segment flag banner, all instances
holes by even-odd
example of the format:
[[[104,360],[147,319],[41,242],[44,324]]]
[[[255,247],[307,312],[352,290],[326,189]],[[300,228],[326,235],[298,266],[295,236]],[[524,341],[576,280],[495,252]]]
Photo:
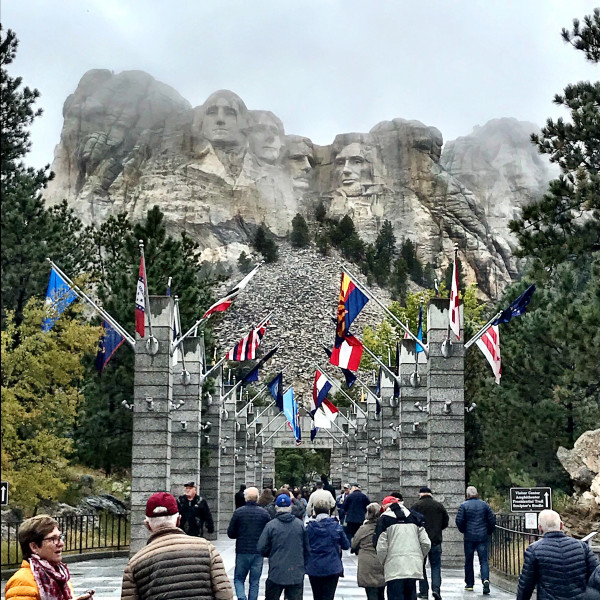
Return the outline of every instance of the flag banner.
[[[145,293],[147,284],[145,272],[143,256],[140,260],[140,264],[138,278],[136,293],[136,298],[135,302],[136,306],[135,310],[136,332],[143,338],[145,334]]]
[[[246,286],[258,269],[257,265],[251,272],[242,279],[239,283],[222,298],[213,304],[204,314],[202,318],[206,318],[216,312],[224,312],[230,307],[233,301],[237,296]]]
[[[264,365],[273,355],[277,351],[278,345],[271,350],[258,362],[256,366],[251,369],[243,378],[243,384],[250,382],[258,380],[259,371]]]
[[[350,389],[357,379],[357,376],[349,370],[342,368],[343,375],[344,375],[347,387]],[[323,347],[329,359],[331,357],[331,351],[324,346]]]
[[[376,396],[375,400],[376,406],[376,416],[379,416],[381,412],[381,403],[379,397]]]
[[[300,445],[301,441],[301,434],[298,413],[298,406],[294,396],[293,388],[289,388],[283,395],[283,411],[288,421],[288,425],[293,433],[296,440],[296,445]]]
[[[283,411],[283,387],[282,372],[279,372],[267,385],[270,392],[276,403],[276,406],[279,408],[280,412]]]
[[[458,269],[457,258],[455,254],[452,278],[449,312],[449,321],[451,330],[455,333],[456,337],[460,340],[460,303],[459,290]]]
[[[418,324],[417,339],[422,342],[423,338],[423,306],[421,303],[419,311]],[[416,354],[423,352],[423,347],[417,343],[416,346]]]
[[[338,304],[336,334],[336,347],[342,343],[345,336],[349,334],[349,327],[368,301],[368,297],[358,288],[347,274],[343,271],[341,281],[341,285]]]
[[[313,442],[318,432],[319,428],[314,426],[314,422],[313,425],[312,429],[311,427],[310,438]]]
[[[317,409],[325,399],[332,387],[332,385],[321,371],[317,369],[315,375],[313,387],[313,392],[311,406],[311,412]]]
[[[51,330],[55,322],[60,316],[77,297],[77,295],[64,280],[56,270],[52,267],[46,296],[46,309],[47,315],[42,322],[42,330],[47,331]]]
[[[330,429],[333,422],[337,416],[339,411],[337,407],[326,398],[314,414],[314,426],[318,428]]]
[[[180,321],[179,311],[179,307],[178,303],[174,303],[173,320],[173,341],[177,341],[182,334],[179,321]],[[181,343],[173,353],[172,361],[172,365],[175,366],[177,365],[179,361],[183,361],[183,348]]]
[[[122,335],[115,330],[109,322],[103,321],[102,325],[104,330],[103,336],[100,341],[99,348],[95,363],[96,368],[99,372],[101,374],[109,361],[118,348],[122,345],[125,339]]]
[[[170,296],[169,297],[172,295],[171,288],[172,277],[169,277],[168,280],[166,292],[166,296]]]
[[[400,373],[400,345],[398,341],[396,343],[396,363],[394,371],[396,376],[399,377]],[[400,388],[398,382],[396,378],[394,378],[393,399],[399,399],[400,395]]]
[[[434,285],[435,297],[438,298],[439,296],[439,285],[437,277],[435,278],[434,279]]]
[[[476,343],[477,345],[483,353],[491,367],[494,374],[496,383],[500,385],[501,371],[501,359],[500,350],[499,329],[497,325],[491,325]]]
[[[265,334],[269,321],[267,320],[251,331],[248,335],[243,338],[232,348],[228,352],[226,356],[226,360],[237,361],[254,360],[256,357],[256,352]]]
[[[497,325],[501,323],[508,323],[514,317],[518,317],[525,313],[528,305],[536,288],[536,285],[531,285],[502,312],[501,316],[494,321],[492,325]]]
[[[329,360],[330,364],[337,366],[344,369],[348,369],[354,371],[358,370],[363,352],[363,346],[360,340],[349,334],[346,334],[339,346],[334,346],[331,352],[331,355]]]

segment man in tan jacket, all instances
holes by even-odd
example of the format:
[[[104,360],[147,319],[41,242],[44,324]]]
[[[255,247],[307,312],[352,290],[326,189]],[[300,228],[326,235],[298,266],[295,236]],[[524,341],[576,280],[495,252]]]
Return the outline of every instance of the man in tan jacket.
[[[233,589],[225,571],[222,558],[214,546],[204,538],[189,536],[178,527],[180,519],[176,498],[167,492],[160,492],[152,495],[147,502],[145,523],[151,533],[146,546],[131,558],[124,572],[121,600],[187,600],[192,597],[203,600],[233,600]]]

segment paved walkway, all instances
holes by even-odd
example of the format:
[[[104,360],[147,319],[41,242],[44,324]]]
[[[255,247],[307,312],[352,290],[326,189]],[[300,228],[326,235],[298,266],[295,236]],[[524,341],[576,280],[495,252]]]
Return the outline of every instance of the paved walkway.
[[[95,600],[120,600],[121,578],[128,558],[109,558],[71,563],[69,567],[76,594],[80,594],[91,588],[96,589]],[[503,600],[514,599],[514,595],[492,586],[491,596],[483,596],[481,584],[476,583],[474,592],[465,592],[462,569],[442,569],[442,588],[441,592],[443,600],[449,600],[490,598]],[[345,550],[343,558],[345,577],[340,579],[336,593],[335,600],[366,600],[366,595],[363,588],[359,588],[356,584],[357,557]],[[235,541],[226,539],[213,542],[221,554],[228,574],[232,582],[235,563]],[[261,582],[259,600],[264,597],[264,587],[269,565],[265,562]],[[308,577],[305,580],[304,596],[307,600],[313,597]],[[4,581],[2,587],[2,598],[4,598]]]

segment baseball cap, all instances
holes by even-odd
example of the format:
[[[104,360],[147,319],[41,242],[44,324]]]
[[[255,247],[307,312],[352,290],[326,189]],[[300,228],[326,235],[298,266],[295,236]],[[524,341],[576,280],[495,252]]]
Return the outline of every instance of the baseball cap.
[[[150,496],[147,502],[145,513],[147,517],[152,517],[174,515],[178,513],[178,509],[177,502],[174,496],[166,492],[159,492]]]
[[[352,488],[353,487],[357,487],[356,488],[360,489],[360,485],[356,482],[350,484]]]
[[[184,487],[196,487],[195,484],[195,482],[191,481],[191,482],[186,483],[185,482]]]
[[[292,501],[289,495],[285,494],[281,494],[277,497],[276,502],[276,506],[281,507],[287,507],[291,506],[292,502]]]
[[[399,499],[393,496],[387,496],[383,499],[382,503],[382,507],[384,507],[388,506],[393,503],[398,503]]]
[[[351,487],[349,483],[345,483],[347,484],[344,484],[343,488],[346,489],[350,489],[350,487]]]
[[[431,494],[432,492],[430,488],[426,486],[422,487],[421,487],[419,491],[420,494],[425,493]]]

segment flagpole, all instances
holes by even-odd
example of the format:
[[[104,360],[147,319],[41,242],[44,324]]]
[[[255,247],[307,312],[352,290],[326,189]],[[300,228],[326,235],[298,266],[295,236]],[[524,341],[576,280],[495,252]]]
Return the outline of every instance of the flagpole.
[[[236,412],[235,416],[237,417],[244,412],[244,411],[251,403],[259,398],[268,390],[268,386],[264,383],[263,386],[252,399],[247,402],[240,410]]]
[[[319,431],[323,430],[328,433],[328,435],[334,439],[340,446],[343,446],[343,441],[338,440],[327,428],[318,428]],[[340,431],[349,439],[349,436],[346,434],[341,430]],[[334,422],[331,423],[335,424]]]
[[[374,360],[384,369],[391,375],[394,380],[397,380],[398,384],[400,384],[400,380],[398,376],[392,371],[390,367],[386,366],[366,345],[363,344],[363,347]]]
[[[103,309],[101,308],[75,284],[73,282],[49,257],[45,258],[56,271],[69,285],[80,298],[88,303],[91,307],[95,309],[97,313],[113,326],[116,331],[126,339],[133,349],[135,346],[135,339],[111,316]]]
[[[209,377],[211,373],[217,369],[225,362],[226,358],[224,357],[218,361],[212,368],[203,375],[201,377],[201,381],[203,382]]]
[[[278,428],[266,439],[264,439],[264,437],[261,432],[259,435],[263,438],[263,445],[267,443],[280,429],[288,423],[287,417]],[[284,414],[280,413],[274,418],[277,418],[280,414]],[[276,419],[273,419],[269,424],[274,420]]]
[[[352,398],[340,387],[339,390],[362,414],[365,418],[368,416]],[[338,382],[328,375],[320,366],[315,363],[315,367],[324,374],[331,384]]]
[[[148,275],[145,260],[144,248],[144,244],[143,240],[139,240],[139,246],[141,254],[141,258],[143,265],[145,282],[144,283],[145,295],[146,309],[144,312],[146,313],[148,320],[148,324],[150,336],[149,335],[150,339],[154,338],[152,329],[151,316],[149,297],[148,284]]]
[[[195,329],[204,321],[208,319],[208,316],[206,319],[202,317],[182,336],[181,336],[177,342],[173,342],[172,345],[172,350],[174,351],[183,341],[185,339],[191,335],[194,330]]]
[[[385,313],[399,325],[411,339],[422,346],[426,357],[429,357],[428,347],[417,339],[415,335],[386,307],[365,287],[359,283],[357,279],[347,268],[342,265],[342,270],[348,274],[358,288],[383,309]]]
[[[497,319],[501,316],[503,311],[500,311],[495,315],[464,345],[465,350],[466,350],[479,340],[486,332],[496,319]]]

